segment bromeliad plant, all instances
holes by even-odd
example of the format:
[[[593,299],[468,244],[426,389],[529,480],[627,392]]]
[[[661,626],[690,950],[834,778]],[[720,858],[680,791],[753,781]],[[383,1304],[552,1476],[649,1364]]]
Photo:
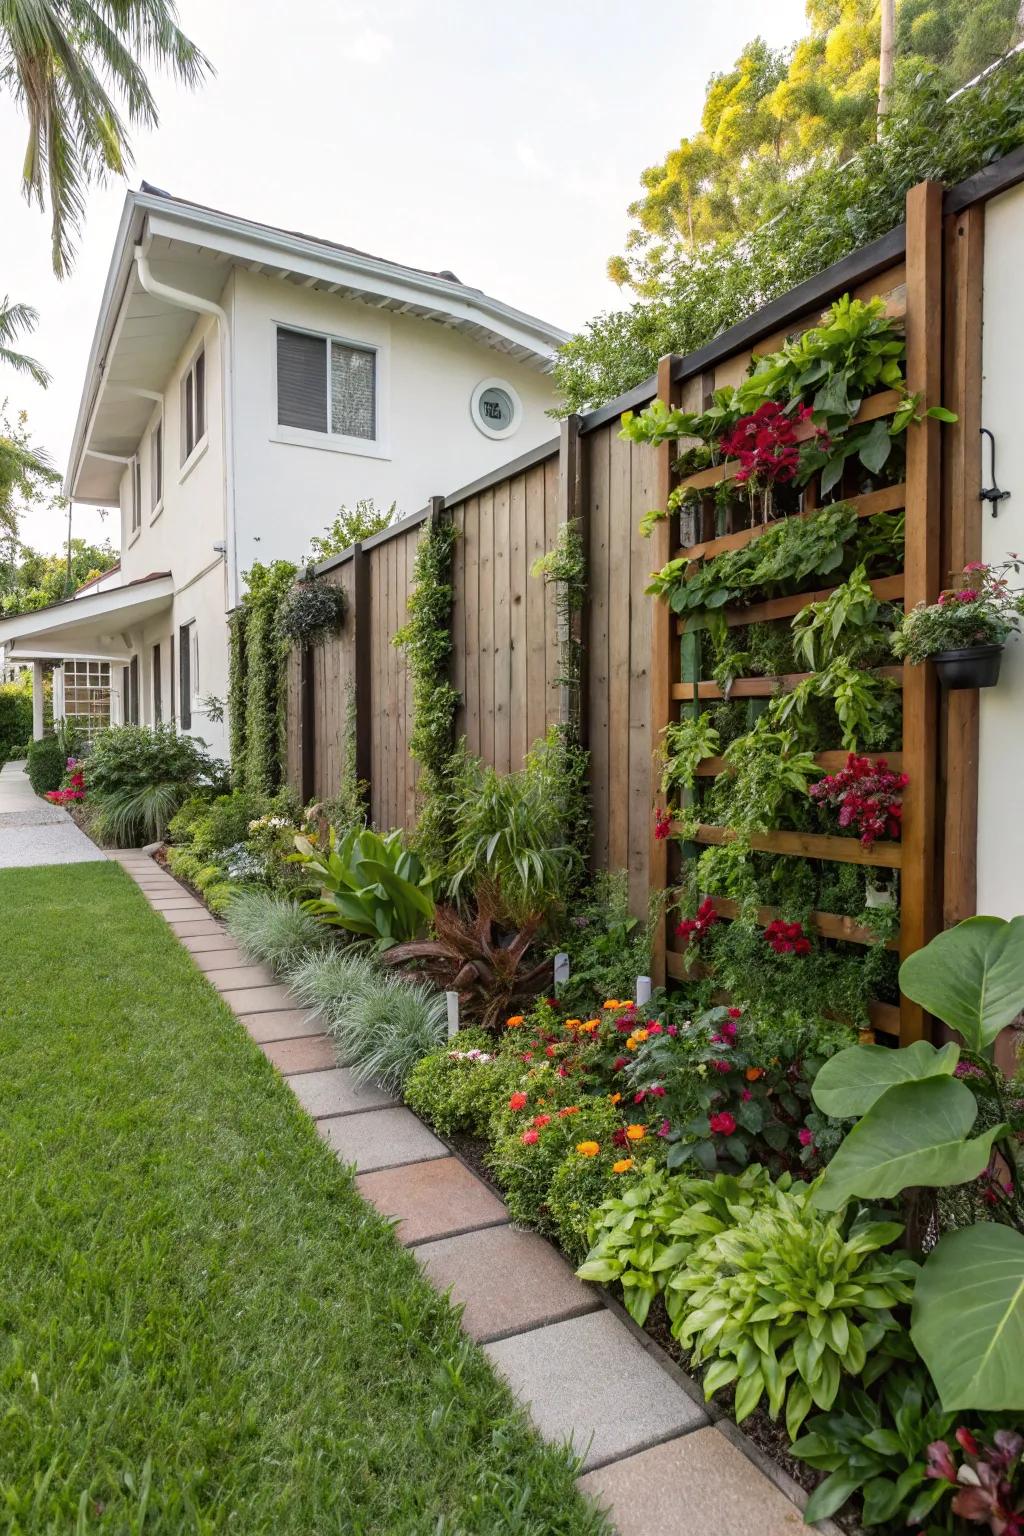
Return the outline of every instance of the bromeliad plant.
[[[823,1066],[813,1085],[814,1102],[824,1114],[858,1119],[826,1169],[814,1201],[819,1210],[839,1211],[854,1199],[891,1200],[902,1195],[919,1231],[932,1219],[925,1192],[971,1183],[982,1177],[992,1219],[946,1233],[928,1254],[915,1294],[911,1336],[936,1385],[944,1410],[1020,1410],[1024,1405],[1024,1191],[1020,1169],[1021,1118],[991,1057],[995,1040],[1024,1004],[1024,916],[1011,921],[984,916],[972,918],[945,932],[905,961],[899,973],[902,991],[957,1032],[964,1043],[934,1047],[924,1040],[900,1050],[861,1046],[840,1053]]]
[[[301,866],[311,885],[319,886],[319,895],[306,901],[303,905],[323,922],[368,940],[381,952],[419,937],[434,917],[433,876],[423,868],[418,856],[405,848],[401,831],[396,830],[383,837],[366,828],[353,828],[340,839],[331,827],[325,847],[303,834],[295,838],[296,851],[288,860]]]

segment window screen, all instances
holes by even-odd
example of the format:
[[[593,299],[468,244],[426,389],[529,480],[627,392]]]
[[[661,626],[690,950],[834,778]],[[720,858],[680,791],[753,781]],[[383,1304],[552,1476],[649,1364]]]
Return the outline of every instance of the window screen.
[[[327,433],[326,339],[279,328],[277,332],[277,364],[278,420],[279,424],[323,433]]]
[[[368,439],[375,437],[375,353],[351,347],[333,340],[331,346],[332,373],[331,378],[331,429],[333,433]]]

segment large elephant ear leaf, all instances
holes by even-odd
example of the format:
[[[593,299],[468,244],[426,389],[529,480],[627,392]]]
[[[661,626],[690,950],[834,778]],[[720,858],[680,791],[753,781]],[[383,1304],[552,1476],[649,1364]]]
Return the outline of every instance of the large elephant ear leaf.
[[[959,1032],[972,1051],[983,1052],[1024,1007],[1024,916],[1010,920],[978,915],[938,935],[926,947],[909,956],[900,967],[899,982],[902,993]]]
[[[888,1089],[900,1083],[952,1074],[959,1058],[959,1048],[951,1042],[938,1049],[925,1041],[918,1041],[903,1049],[896,1050],[881,1046],[851,1046],[823,1063],[814,1080],[812,1094],[815,1104],[822,1113],[838,1118],[863,1116]]]
[[[965,1183],[978,1177],[988,1164],[993,1140],[1006,1129],[1001,1125],[991,1128],[972,1140],[965,1140],[977,1116],[977,1104],[970,1090],[953,1077],[942,1076],[890,1087],[848,1134],[826,1169],[811,1202],[823,1210],[840,1210],[851,1198],[888,1199],[913,1186],[944,1187]]]
[[[1024,1236],[1011,1228],[986,1221],[945,1235],[928,1258],[916,1284],[910,1337],[931,1373],[946,1413],[972,1409],[996,1411],[1024,1410]]]

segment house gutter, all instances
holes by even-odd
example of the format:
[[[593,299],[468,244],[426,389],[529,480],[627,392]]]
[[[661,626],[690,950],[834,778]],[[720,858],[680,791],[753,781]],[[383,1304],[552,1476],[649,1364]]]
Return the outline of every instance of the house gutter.
[[[233,379],[231,329],[227,312],[221,305],[203,296],[173,288],[157,279],[150,269],[148,258],[142,245],[137,243],[134,248],[134,258],[140,284],[147,294],[179,308],[213,316],[217,319],[219,328],[222,381],[222,411],[224,442],[223,462],[224,514],[227,572],[227,610],[233,609],[239,601],[239,583],[237,561],[233,411]]]

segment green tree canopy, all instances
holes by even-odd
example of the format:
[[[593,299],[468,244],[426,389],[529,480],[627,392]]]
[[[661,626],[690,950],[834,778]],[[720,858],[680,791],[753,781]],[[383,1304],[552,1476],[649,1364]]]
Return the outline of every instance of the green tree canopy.
[[[26,546],[21,546],[14,551],[8,543],[6,550],[0,544],[0,616],[36,610],[67,597],[68,558],[66,550],[56,554],[42,554]],[[79,537],[71,540],[71,590],[111,567],[118,555],[109,542],[94,544]]]
[[[772,50],[760,37],[745,45],[731,70],[710,77],[699,131],[641,174],[642,196],[630,206],[626,251],[609,259],[609,276],[643,296],[656,297],[675,266],[711,241],[740,233],[778,213],[791,198],[794,180],[815,169],[839,166],[876,137],[880,26],[878,0],[807,0],[809,33],[787,49]],[[919,81],[927,76],[948,93],[998,59],[1013,43],[1017,29],[1017,0],[897,0],[895,102],[912,95]]]

